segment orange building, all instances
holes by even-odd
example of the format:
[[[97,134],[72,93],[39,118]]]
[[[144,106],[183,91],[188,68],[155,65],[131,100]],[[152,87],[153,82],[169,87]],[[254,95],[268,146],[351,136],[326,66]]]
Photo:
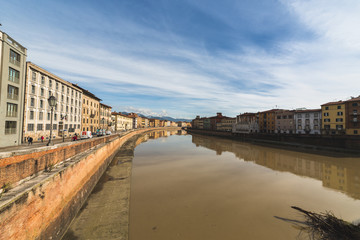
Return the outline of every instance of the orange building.
[[[276,112],[280,110],[281,109],[273,109],[267,111],[259,112],[259,129],[261,133],[275,133],[275,120]]]

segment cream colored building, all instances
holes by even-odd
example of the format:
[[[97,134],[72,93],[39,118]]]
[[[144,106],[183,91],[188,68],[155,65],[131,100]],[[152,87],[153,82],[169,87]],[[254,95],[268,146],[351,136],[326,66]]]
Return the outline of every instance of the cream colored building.
[[[23,139],[22,134],[24,103],[25,80],[27,49],[13,39],[5,33],[0,31],[0,137],[0,147],[12,146],[21,144]]]
[[[48,103],[48,98],[53,95],[56,99],[56,105],[53,110],[52,133],[52,138],[61,137],[64,132],[64,137],[70,137],[80,133],[82,103],[82,93],[81,89],[40,67],[31,62],[27,62],[26,75],[25,101],[24,118],[24,137],[32,137],[34,141],[41,140],[42,135],[47,141],[50,137],[51,119],[51,109]]]
[[[111,117],[112,107],[102,103],[100,103],[100,127],[101,129],[110,130],[111,126],[111,121],[112,123]]]
[[[83,88],[82,88],[75,84],[72,84],[76,87],[77,87],[82,90],[83,96],[82,100],[81,127],[81,131],[89,131],[94,132],[100,129],[100,103],[101,99],[95,96],[94,94]]]
[[[118,131],[126,131],[132,129],[133,123],[133,118],[128,116],[121,113],[113,112],[112,115],[112,119],[113,131],[117,132]]]

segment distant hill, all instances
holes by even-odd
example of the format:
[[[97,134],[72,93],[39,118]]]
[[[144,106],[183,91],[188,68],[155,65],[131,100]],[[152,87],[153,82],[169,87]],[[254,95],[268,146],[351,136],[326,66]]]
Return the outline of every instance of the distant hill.
[[[142,114],[136,113],[141,117],[151,118],[155,119],[164,120],[176,122],[182,121],[185,122],[190,122],[193,120],[189,119],[175,118],[174,118],[167,116],[160,117],[156,116],[146,116]],[[127,115],[130,113],[124,112],[120,112],[123,114]]]

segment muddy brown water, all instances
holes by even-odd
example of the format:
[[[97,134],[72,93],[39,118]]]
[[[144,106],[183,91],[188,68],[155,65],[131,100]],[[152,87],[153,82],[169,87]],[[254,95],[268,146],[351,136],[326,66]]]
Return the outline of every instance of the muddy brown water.
[[[312,153],[260,146],[219,138],[196,135],[172,135],[164,132],[148,134],[137,143],[144,142],[135,148],[132,168],[130,198],[129,240],[136,240],[217,240],[262,239],[271,240],[308,239],[305,233],[300,234],[299,229],[286,222],[274,218],[274,216],[301,220],[301,216],[289,207],[294,205],[316,212],[332,211],[335,215],[349,221],[359,220],[360,216],[360,158],[329,153],[312,152]]]

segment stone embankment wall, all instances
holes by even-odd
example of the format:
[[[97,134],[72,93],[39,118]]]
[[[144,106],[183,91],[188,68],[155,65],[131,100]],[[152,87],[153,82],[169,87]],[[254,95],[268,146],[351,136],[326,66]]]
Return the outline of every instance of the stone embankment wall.
[[[287,134],[233,134],[232,132],[228,132],[214,131],[198,129],[188,129],[188,133],[194,133],[213,136],[218,136],[228,138],[235,140],[239,140],[243,141],[261,143],[274,144],[286,146],[298,147],[302,147],[315,149],[315,148],[327,150],[331,150],[349,152],[360,152],[360,136],[336,135],[309,135]]]
[[[95,139],[65,146],[51,147],[41,152],[37,152],[9,157],[6,161],[7,165],[1,166],[8,166],[18,173],[23,172],[25,177],[35,173],[38,175],[20,184],[1,197],[0,202],[0,239],[60,239],[79,210],[106,169],[112,158],[122,144],[135,135],[157,129],[141,129],[129,133],[121,137],[117,136],[105,137],[102,139]],[[50,164],[58,163],[46,171],[36,173],[36,170],[44,169]],[[12,181],[15,181],[20,178],[13,176]],[[26,170],[25,168],[31,168],[31,171]],[[15,165],[22,164],[21,167]]]

